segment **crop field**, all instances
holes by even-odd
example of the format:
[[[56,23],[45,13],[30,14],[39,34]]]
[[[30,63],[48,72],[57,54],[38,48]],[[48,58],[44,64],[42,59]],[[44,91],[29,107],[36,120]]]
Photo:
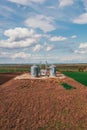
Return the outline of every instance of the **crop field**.
[[[87,68],[87,64],[58,64],[60,65],[56,64],[55,65],[57,66],[57,70],[61,71],[62,72],[66,72],[66,71],[70,72],[74,72],[78,71],[82,72],[86,70]]]
[[[76,80],[82,84],[86,86],[87,86],[87,72],[63,72],[64,74]]]
[[[29,79],[15,80],[12,78],[16,76],[16,73],[14,76],[13,72],[10,77],[7,73],[7,79],[9,77],[10,80],[8,82],[4,81],[4,78],[6,78],[6,74],[0,74],[3,79],[3,83],[0,86],[0,130],[51,130],[86,130],[87,128],[87,100],[87,88],[80,84],[76,81],[70,78],[66,77],[62,83],[62,79],[54,78],[56,79],[51,78],[47,79]]]
[[[24,72],[30,72],[30,68],[32,64],[6,64],[8,65],[4,64],[1,64],[0,67],[0,73],[9,73]],[[55,64],[56,66],[57,71],[66,72],[76,72],[77,70],[77,72],[81,71],[81,72],[85,70],[87,68],[87,64]],[[43,67],[46,65],[42,64],[42,68]],[[40,65],[38,64],[37,64],[38,66]],[[50,64],[49,65],[50,67]]]
[[[16,77],[22,76],[24,74],[29,74],[30,70],[30,65],[3,65],[5,66],[0,66],[0,130],[52,130],[87,130],[87,78],[87,72],[83,72],[79,72],[79,70],[83,71],[84,67],[80,65],[76,66],[64,65],[57,66],[57,70],[61,76],[63,72],[65,78],[54,77],[54,78],[47,77],[46,79],[44,78],[39,79],[35,78],[25,79],[17,79]]]
[[[23,72],[30,72],[30,65],[0,65],[0,73],[10,73]]]
[[[75,87],[71,86],[66,83],[62,83],[62,85],[66,90],[77,89]]]

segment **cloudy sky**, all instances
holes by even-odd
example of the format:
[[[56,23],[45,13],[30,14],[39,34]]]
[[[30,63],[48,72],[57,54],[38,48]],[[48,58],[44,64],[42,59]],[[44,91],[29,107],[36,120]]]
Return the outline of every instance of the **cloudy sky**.
[[[87,63],[87,0],[0,0],[0,63],[27,63],[38,62],[47,60],[48,62],[59,63]]]

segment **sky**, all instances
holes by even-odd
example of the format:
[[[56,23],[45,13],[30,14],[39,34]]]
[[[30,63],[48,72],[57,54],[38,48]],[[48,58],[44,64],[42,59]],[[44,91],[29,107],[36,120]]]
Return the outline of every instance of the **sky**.
[[[0,64],[15,63],[38,63],[41,61],[43,62],[48,61],[48,63],[87,63],[87,0],[0,0]]]

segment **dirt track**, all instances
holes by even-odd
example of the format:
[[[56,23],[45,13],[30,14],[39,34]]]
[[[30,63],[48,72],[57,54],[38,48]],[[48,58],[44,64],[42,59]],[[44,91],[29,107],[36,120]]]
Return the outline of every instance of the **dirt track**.
[[[63,80],[63,82],[67,82],[70,84],[74,84],[72,85],[76,87],[76,89],[70,90],[65,90],[61,84],[60,85],[61,81],[59,78],[58,80],[52,79],[42,79],[36,80],[38,79],[18,80],[13,80],[13,79],[2,85],[1,84],[0,91],[0,130],[50,130],[86,130],[87,128],[87,88],[72,79],[68,78],[67,78]]]

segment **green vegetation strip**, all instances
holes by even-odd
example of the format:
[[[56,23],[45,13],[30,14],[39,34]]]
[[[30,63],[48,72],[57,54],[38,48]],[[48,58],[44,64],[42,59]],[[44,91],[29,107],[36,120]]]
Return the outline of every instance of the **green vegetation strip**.
[[[0,73],[9,73],[22,72],[30,72],[30,68],[18,68],[14,67],[16,68],[0,68]]]
[[[65,83],[60,84],[67,90],[76,89],[76,88]]]
[[[63,72],[64,75],[65,73],[65,75],[74,79],[84,85],[87,86],[87,72]]]

